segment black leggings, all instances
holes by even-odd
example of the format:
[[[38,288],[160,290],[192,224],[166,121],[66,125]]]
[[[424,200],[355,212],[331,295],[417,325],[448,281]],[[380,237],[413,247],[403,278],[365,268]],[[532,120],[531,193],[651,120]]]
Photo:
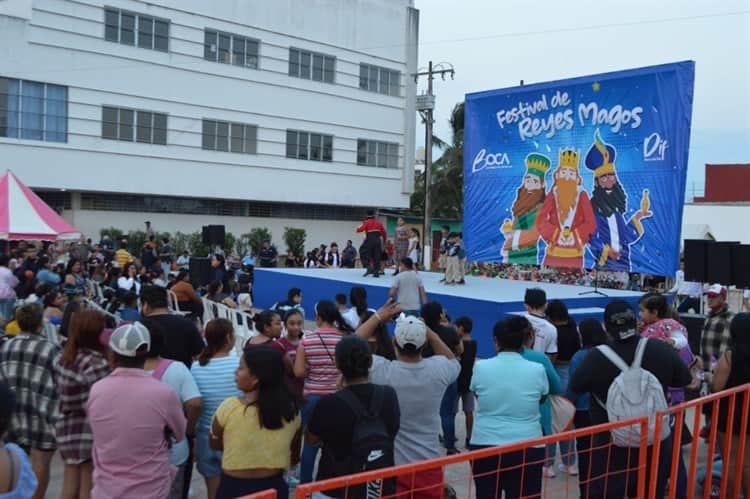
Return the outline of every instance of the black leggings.
[[[232,499],[269,489],[275,489],[277,494],[277,499],[288,499],[288,486],[284,478],[282,473],[267,478],[249,479],[243,479],[231,477],[222,472],[219,485],[217,491],[216,499]]]

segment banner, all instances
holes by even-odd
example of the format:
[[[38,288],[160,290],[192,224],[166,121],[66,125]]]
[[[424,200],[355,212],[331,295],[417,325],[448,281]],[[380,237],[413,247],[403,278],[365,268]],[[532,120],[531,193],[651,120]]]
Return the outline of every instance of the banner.
[[[464,240],[469,260],[634,272],[671,276],[677,271],[688,156],[694,77],[694,61],[676,63],[466,95],[464,161]]]

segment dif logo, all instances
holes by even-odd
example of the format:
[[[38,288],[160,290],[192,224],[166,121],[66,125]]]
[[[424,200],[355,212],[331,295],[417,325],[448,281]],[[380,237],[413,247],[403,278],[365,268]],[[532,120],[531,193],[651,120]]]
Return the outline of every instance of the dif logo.
[[[665,159],[666,154],[666,150],[668,147],[668,141],[662,138],[658,132],[654,132],[643,140],[643,157],[644,161],[661,161]]]
[[[485,149],[481,149],[475,157],[472,166],[472,174],[487,169],[487,170],[494,169],[507,169],[512,168],[512,164],[507,153],[497,152],[499,153],[488,153]]]

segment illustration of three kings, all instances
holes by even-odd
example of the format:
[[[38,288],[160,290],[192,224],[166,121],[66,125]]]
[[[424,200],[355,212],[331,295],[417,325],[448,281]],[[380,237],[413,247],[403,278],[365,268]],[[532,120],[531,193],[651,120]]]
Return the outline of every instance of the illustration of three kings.
[[[631,246],[642,237],[644,230],[641,220],[652,216],[648,190],[643,190],[639,211],[626,220],[627,195],[619,181],[615,167],[616,151],[614,147],[604,142],[597,129],[593,142],[585,157],[585,167],[594,173],[594,185],[591,199],[581,185],[582,179],[579,173],[579,152],[569,147],[560,151],[558,165],[553,175],[554,183],[549,192],[545,192],[545,177],[551,166],[551,160],[543,154],[533,153],[526,156],[526,172],[512,207],[513,218],[504,220],[501,230],[505,238],[502,252],[504,262],[519,264],[538,264],[538,241],[540,237],[546,242],[546,253],[541,264],[549,267],[583,268],[586,244],[593,256],[596,268],[617,271],[630,271]]]

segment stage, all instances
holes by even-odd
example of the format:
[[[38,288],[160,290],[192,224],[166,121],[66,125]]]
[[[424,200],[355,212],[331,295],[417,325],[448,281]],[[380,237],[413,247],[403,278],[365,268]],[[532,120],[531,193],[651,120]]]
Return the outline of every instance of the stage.
[[[642,294],[637,292],[607,289],[600,289],[606,296],[582,293],[593,291],[591,287],[485,278],[467,276],[465,285],[447,286],[439,282],[444,274],[435,272],[420,272],[429,301],[439,301],[452,319],[465,314],[474,320],[474,331],[472,335],[479,343],[479,356],[486,357],[493,355],[492,329],[495,323],[506,315],[524,311],[523,299],[525,290],[531,286],[545,289],[548,300],[561,299],[566,303],[576,321],[591,317],[601,320],[604,307],[613,298],[623,298],[637,308],[637,301]],[[367,289],[369,306],[376,309],[385,302],[392,282],[392,269],[379,278],[363,277],[364,269],[278,269],[256,268],[254,272],[255,279],[253,291],[256,308],[267,308],[279,301],[286,301],[289,288],[296,287],[302,289],[303,299],[302,304],[308,320],[314,320],[314,303],[325,298],[332,301],[337,293],[348,294],[352,286],[363,286]]]

